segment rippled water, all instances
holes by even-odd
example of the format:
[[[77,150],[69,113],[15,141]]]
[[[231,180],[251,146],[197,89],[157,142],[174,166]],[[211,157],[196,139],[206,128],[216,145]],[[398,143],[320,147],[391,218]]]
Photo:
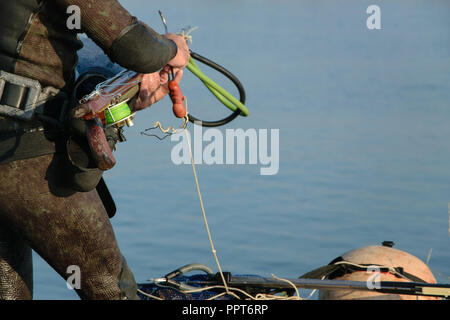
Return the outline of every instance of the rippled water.
[[[444,1],[324,1],[205,1],[151,1],[126,0],[121,3],[159,31],[163,31],[157,12],[160,8],[166,16],[171,32],[190,25],[201,27],[194,34],[193,50],[226,66],[240,78],[246,87],[250,117],[238,119],[225,128],[280,129],[280,170],[276,176],[259,176],[259,165],[199,165],[197,169],[215,244],[223,269],[231,272],[296,277],[331,260],[350,249],[393,239],[397,247],[425,260],[432,247],[430,266],[440,282],[449,281],[439,274],[450,274],[449,232],[450,172],[450,19],[450,5]],[[126,131],[128,142],[119,146],[117,167],[105,175],[116,202],[119,214],[112,220],[121,249],[139,282],[160,276],[184,264],[198,262],[215,267],[202,219],[191,168],[172,164],[170,156],[174,143],[141,136],[140,132],[158,120],[169,126],[177,124],[171,115],[169,100],[140,113],[134,127]],[[35,298],[40,299],[70,299],[76,297],[52,269],[35,255]],[[217,118],[226,114],[193,76],[187,74],[181,86],[188,98],[191,112],[208,119]],[[371,4],[379,4],[382,12],[382,30],[369,31],[366,27],[366,8]]]

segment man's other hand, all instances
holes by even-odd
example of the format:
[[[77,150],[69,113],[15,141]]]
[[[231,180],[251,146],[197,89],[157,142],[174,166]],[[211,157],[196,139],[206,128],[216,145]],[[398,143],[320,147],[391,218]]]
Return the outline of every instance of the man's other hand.
[[[169,93],[169,89],[168,85],[169,81],[169,75],[171,72],[170,66],[165,66],[161,71],[149,74],[144,74],[142,80],[140,87],[140,93],[133,111],[138,111],[146,108],[159,101],[163,98]],[[175,78],[174,80],[179,84],[183,76],[183,69],[174,68]]]

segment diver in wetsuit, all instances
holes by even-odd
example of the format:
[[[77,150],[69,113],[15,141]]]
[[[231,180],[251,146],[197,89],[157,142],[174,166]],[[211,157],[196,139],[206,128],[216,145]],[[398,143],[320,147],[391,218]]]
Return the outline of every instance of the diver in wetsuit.
[[[136,299],[137,284],[119,249],[107,212],[97,189],[86,192],[79,192],[62,182],[65,173],[61,171],[61,158],[66,155],[66,137],[54,123],[67,118],[61,113],[74,85],[74,71],[77,61],[77,52],[82,46],[76,34],[84,32],[101,47],[111,60],[128,69],[145,74],[134,110],[140,110],[162,99],[168,92],[168,64],[175,69],[177,83],[182,79],[182,69],[188,64],[189,50],[182,36],[171,34],[161,36],[134,17],[115,0],[18,0],[14,1],[2,1],[0,5],[0,70],[7,75],[0,83],[0,299],[32,299],[33,289],[31,248],[36,252],[66,280],[70,275],[66,272],[69,266],[79,266],[81,273],[81,286],[76,293],[83,299]],[[31,89],[23,85],[23,79],[38,81],[43,90],[38,93],[35,114],[32,119],[26,120],[16,116],[16,111],[24,108],[31,96]],[[66,23],[68,18],[67,7],[77,5],[81,10],[81,30],[68,30]],[[18,75],[19,84],[14,80]]]

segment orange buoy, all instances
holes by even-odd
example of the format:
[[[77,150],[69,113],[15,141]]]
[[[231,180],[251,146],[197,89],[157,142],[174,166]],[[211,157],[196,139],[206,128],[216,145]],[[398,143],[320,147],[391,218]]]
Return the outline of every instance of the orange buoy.
[[[185,117],[187,113],[186,109],[184,105],[184,97],[180,88],[177,82],[173,80],[172,79],[169,83],[170,96],[173,103],[173,112],[175,116],[179,118],[183,118]]]
[[[416,257],[406,252],[392,248],[391,245],[373,246],[364,247],[349,251],[338,258],[332,261],[331,265],[339,265],[343,267],[341,272],[336,272],[328,276],[328,279],[352,281],[364,281],[368,283],[368,286],[376,287],[376,281],[420,282],[426,282],[432,284],[437,282],[431,271],[426,264]],[[359,299],[374,300],[436,300],[441,298],[395,294],[387,294],[374,291],[362,291],[354,290],[341,289],[337,290],[319,290],[319,300],[355,300]]]

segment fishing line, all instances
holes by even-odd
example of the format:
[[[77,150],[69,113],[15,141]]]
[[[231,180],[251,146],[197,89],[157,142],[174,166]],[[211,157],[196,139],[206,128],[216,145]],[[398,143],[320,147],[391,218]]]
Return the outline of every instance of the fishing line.
[[[225,287],[226,293],[229,293],[229,289],[222,271],[220,263],[217,256],[217,252],[215,249],[211,234],[208,223],[205,210],[203,201],[196,170],[191,146],[189,132],[185,127],[184,130],[186,136],[188,147],[190,154],[191,163],[195,180],[196,186],[197,191],[201,207],[203,218],[209,239],[212,252],[214,256],[220,275]]]
[[[165,300],[161,298],[150,294],[143,291],[138,288],[137,291],[138,292],[143,295],[153,299],[162,301]]]
[[[240,95],[240,101],[234,97],[225,90],[203,74],[193,60],[191,56],[187,68],[198,77],[217,98],[225,105],[234,111],[232,115],[224,119],[217,121],[204,122],[204,126],[218,126],[229,122],[236,118],[239,114],[246,116],[248,115],[248,111],[244,104],[245,102],[245,91],[237,78],[224,68],[216,64],[211,62],[214,68],[224,74],[233,81],[239,89]],[[199,199],[204,222],[208,236],[212,252],[225,288],[225,294],[230,294],[236,296],[234,293],[230,292],[224,276],[222,270],[212,238],[206,214],[197,174],[191,145],[189,133],[187,129],[187,121],[195,122],[199,120],[187,113],[187,102],[185,98],[186,115],[182,126],[186,137],[197,191]],[[153,128],[158,128],[163,132],[168,134],[164,138],[176,132],[172,126],[164,130],[158,121]],[[183,29],[180,35],[187,41],[193,42],[190,33],[198,27],[194,27],[187,32]],[[161,11],[159,11],[160,16],[165,27],[166,34],[168,30],[166,21]],[[199,61],[203,61],[207,60],[206,64],[210,64],[210,61],[205,58],[198,56]],[[196,56],[192,51],[190,54]]]
[[[126,100],[116,105],[109,107],[105,109],[105,116],[106,124],[105,122],[106,127],[113,125],[120,121],[123,121],[129,118],[133,115],[129,106],[127,102],[130,100]]]
[[[223,273],[217,254],[212,237],[207,218],[203,200],[200,188],[191,146],[189,132],[185,126],[184,130],[188,146],[196,187],[199,199],[203,217],[204,222],[207,232],[212,252],[219,271],[220,276],[224,285],[198,289],[194,290],[184,291],[184,293],[191,293],[204,291],[213,288],[222,288],[226,291],[208,299],[209,300],[213,300],[218,298],[224,295],[229,294],[239,299],[241,298],[230,290],[234,290],[242,293],[246,296],[254,300],[269,300],[273,299],[286,300],[304,300],[300,296],[298,288],[290,281],[285,279],[279,278],[272,274],[272,277],[278,280],[284,281],[289,283],[295,290],[297,296],[289,297],[284,297],[272,295],[264,294],[258,294],[255,298],[248,293],[243,290],[237,288],[233,288],[228,286]],[[309,298],[313,295],[314,291],[313,291],[308,298]],[[189,115],[185,116],[189,118]]]
[[[155,137],[159,139],[161,141],[174,134],[181,132],[179,131],[185,128],[187,124],[187,120],[185,119],[180,127],[181,128],[176,129],[170,125],[166,130],[159,121],[156,121],[153,128],[149,128],[142,132],[140,133],[143,135]],[[161,137],[155,134],[150,134],[146,133],[146,132],[157,129],[158,129],[162,132],[166,134],[162,137]]]
[[[176,129],[172,126],[167,127],[167,129],[164,129],[164,128],[160,121],[155,122],[153,127],[152,128],[148,128],[141,132],[141,135],[144,135],[158,138],[161,141],[174,134],[180,133],[182,130],[186,128],[189,121],[189,116],[187,112],[186,115],[183,119],[182,125],[177,129]],[[161,137],[155,134],[149,134],[146,132],[154,130],[158,128],[161,132],[165,134],[163,137]],[[186,109],[186,111],[188,106],[186,97],[184,97],[184,100]]]
[[[189,120],[188,106],[186,96],[184,100],[186,111],[186,116],[184,117],[182,126],[177,131],[173,127],[169,127],[166,129],[164,129],[159,121],[155,123],[153,128],[146,129],[143,133],[142,131],[141,134],[149,136],[154,136],[161,140],[165,139],[166,137],[178,132],[181,129],[184,130],[190,155],[190,158],[194,176],[197,191],[199,199],[204,222],[207,232],[212,252],[215,260],[227,294],[230,294],[225,278],[223,274],[222,270],[212,238],[207,218],[202,196],[200,188],[197,174],[191,145],[189,132],[187,129],[187,124]],[[145,132],[158,128],[167,135],[162,138],[156,135],[150,135]]]
[[[298,288],[290,281],[286,279],[280,278],[272,274],[272,277],[277,280],[286,282],[291,285],[292,285],[298,295],[292,296],[285,296],[273,294],[263,293],[259,293],[253,296],[245,290],[234,287],[227,286],[229,291],[220,293],[211,297],[205,300],[214,300],[228,294],[238,299],[238,300],[242,300],[242,298],[234,292],[236,292],[241,294],[245,297],[250,300],[309,300],[317,290],[315,288],[308,297],[304,298],[300,297]],[[177,288],[170,286],[163,285],[159,283],[154,283],[159,287],[171,289],[183,294],[201,293],[201,292],[220,289],[226,289],[226,287],[221,285],[216,285],[199,288],[188,290],[181,290]],[[147,294],[148,297],[154,298],[154,296]],[[161,300],[161,297],[156,299]]]

